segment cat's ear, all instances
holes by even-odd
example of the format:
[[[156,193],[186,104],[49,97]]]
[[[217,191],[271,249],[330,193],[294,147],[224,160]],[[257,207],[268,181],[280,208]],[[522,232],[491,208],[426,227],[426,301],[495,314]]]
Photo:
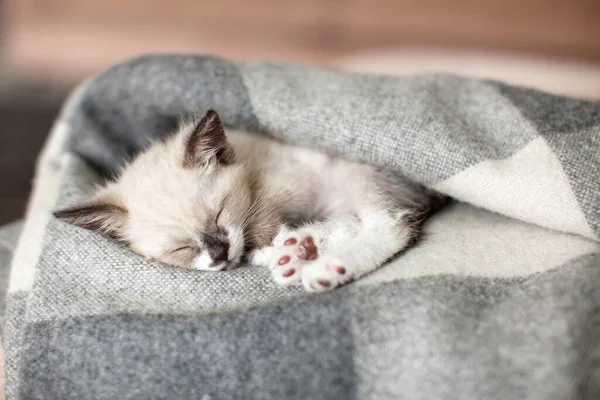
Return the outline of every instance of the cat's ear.
[[[214,159],[221,164],[228,165],[234,163],[234,153],[233,149],[227,140],[223,126],[217,112],[213,110],[209,110],[201,120],[193,126],[192,133],[187,136],[185,144],[184,165],[185,168],[197,168],[205,165]]]
[[[105,195],[100,195],[91,200],[69,208],[57,211],[53,213],[55,217],[76,226],[91,230],[119,240],[122,236],[123,228],[127,220],[128,213],[127,209],[118,202],[113,196]]]

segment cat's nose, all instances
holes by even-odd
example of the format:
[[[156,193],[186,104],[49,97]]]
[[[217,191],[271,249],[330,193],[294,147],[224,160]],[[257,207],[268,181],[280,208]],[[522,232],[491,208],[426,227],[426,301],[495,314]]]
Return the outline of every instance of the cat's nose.
[[[212,245],[208,250],[209,254],[214,262],[228,261],[228,256],[229,244],[226,242],[220,242]]]

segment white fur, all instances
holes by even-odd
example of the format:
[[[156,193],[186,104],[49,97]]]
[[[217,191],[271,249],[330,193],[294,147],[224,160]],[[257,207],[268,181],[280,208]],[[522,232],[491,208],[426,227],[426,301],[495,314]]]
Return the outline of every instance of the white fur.
[[[278,249],[275,247],[270,246],[251,250],[249,254],[249,261],[251,264],[260,266],[267,267],[274,256],[274,252]]]
[[[213,261],[209,254],[205,252],[195,258],[195,260],[193,264],[193,268],[197,270],[203,270],[212,271],[217,270],[222,268],[216,268],[212,266]]]

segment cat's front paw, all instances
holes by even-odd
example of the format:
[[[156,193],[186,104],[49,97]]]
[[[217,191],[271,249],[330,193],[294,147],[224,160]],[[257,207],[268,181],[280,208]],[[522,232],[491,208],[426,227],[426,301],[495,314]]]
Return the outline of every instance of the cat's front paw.
[[[337,258],[333,257],[324,256],[304,266],[302,274],[302,283],[306,290],[310,292],[321,292],[333,289],[350,281],[352,277],[345,262]]]
[[[291,232],[276,242],[279,246],[274,249],[271,255],[269,266],[272,276],[276,283],[283,285],[287,285],[301,281],[302,272],[304,267],[307,262],[315,260],[319,257],[319,249],[312,235],[303,235]]]

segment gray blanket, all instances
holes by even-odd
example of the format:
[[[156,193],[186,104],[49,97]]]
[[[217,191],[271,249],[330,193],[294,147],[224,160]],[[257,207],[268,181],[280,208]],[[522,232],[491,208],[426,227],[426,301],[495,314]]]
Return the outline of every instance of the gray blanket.
[[[39,162],[35,189],[12,265],[5,332],[7,391],[11,399],[575,399],[600,399],[600,104],[556,96],[504,84],[445,75],[402,77],[363,75],[274,62],[232,63],[218,58],[170,55],[144,57],[121,64],[86,82],[71,96],[56,124]],[[176,269],[141,258],[110,240],[51,218],[51,211],[84,198],[90,188],[155,138],[168,134],[181,114],[204,112],[208,107],[217,109],[228,126],[243,127],[281,140],[394,170],[459,200],[430,220],[421,244],[357,283],[327,293],[307,296],[298,288],[277,288],[265,270],[251,265],[232,271],[214,273]]]

